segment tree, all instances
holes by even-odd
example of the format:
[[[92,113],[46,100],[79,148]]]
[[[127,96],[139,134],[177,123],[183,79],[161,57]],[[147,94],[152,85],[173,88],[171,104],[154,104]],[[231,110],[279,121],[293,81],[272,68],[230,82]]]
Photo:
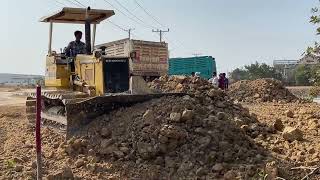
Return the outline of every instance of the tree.
[[[315,7],[311,9],[312,16],[310,18],[310,23],[311,23],[316,26],[316,35],[320,35],[320,7]],[[320,59],[320,44],[317,42],[316,41],[312,47],[308,47],[306,52],[308,55],[312,55]]]
[[[311,81],[311,68],[306,65],[300,65],[296,67],[295,72],[295,77],[296,85],[306,85],[304,86],[310,85]]]
[[[264,78],[274,78],[280,80],[282,80],[282,75],[278,72],[275,69],[275,68],[268,65],[264,63],[260,64],[257,62],[252,64],[244,66],[244,68],[238,68],[231,72],[231,79],[235,81],[244,80],[252,80]]]
[[[310,70],[310,74],[311,78],[310,81],[313,85],[320,86],[320,65],[315,65],[317,66],[313,66]]]
[[[245,79],[248,79],[248,74],[245,70],[238,68],[237,68],[231,72],[230,77],[233,81],[237,81]]]
[[[310,23],[312,23],[316,28],[316,35],[320,35],[320,0],[319,2],[319,7],[315,7],[311,9],[312,16],[310,18]],[[320,66],[318,65],[316,66],[315,66],[310,69],[310,81],[311,81],[313,85],[319,86],[320,84]],[[319,61],[320,59],[320,46],[319,42],[315,42],[313,46],[307,48],[306,54],[311,56]]]
[[[320,65],[305,65],[301,64],[295,68],[294,74],[296,83],[296,85],[304,85],[306,86],[311,85],[320,86]]]
[[[267,78],[274,78],[280,80],[282,79],[282,75],[275,70],[276,69],[264,63],[260,64],[257,62],[254,64],[252,64],[248,66],[245,66],[245,69],[248,71],[249,75],[249,79],[254,80],[254,79]]]

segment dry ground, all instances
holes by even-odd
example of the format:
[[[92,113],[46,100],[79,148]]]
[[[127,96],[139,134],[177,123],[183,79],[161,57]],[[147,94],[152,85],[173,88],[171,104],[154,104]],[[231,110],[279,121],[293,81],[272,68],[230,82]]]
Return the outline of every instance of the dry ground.
[[[17,96],[20,94],[22,95],[23,92],[31,91],[28,89],[12,88],[0,87],[0,106],[13,105],[21,105],[25,103],[25,97],[23,96]]]
[[[260,122],[272,126],[276,119],[280,119],[285,126],[290,126],[298,128],[303,131],[304,141],[296,141],[289,143],[282,138],[281,131],[266,137],[262,136],[258,136],[254,141],[260,144],[271,153],[276,164],[279,176],[286,179],[300,179],[307,174],[311,172],[310,168],[320,166],[319,122],[320,116],[318,113],[320,106],[314,103],[302,104],[298,104],[292,103],[288,104],[270,103],[260,103],[256,104],[244,104],[245,107],[249,109],[251,113],[255,114]],[[35,175],[35,159],[34,132],[33,128],[29,126],[25,118],[24,107],[24,98],[13,96],[10,89],[0,89],[0,173],[0,179],[34,179]],[[64,141],[64,137],[59,133],[48,128],[42,128],[44,171],[45,177],[49,174],[57,171],[67,165],[72,168],[73,173],[80,179],[121,179],[128,178],[121,172],[121,168],[114,164],[106,163],[100,163],[97,172],[92,173],[89,167],[85,167],[77,168],[76,162],[71,158],[65,156],[61,156],[58,151],[59,147]],[[294,117],[287,117],[285,111],[290,110],[294,113]],[[315,174],[309,179],[320,179],[320,175]]]
[[[309,96],[310,94],[310,89],[313,87],[311,86],[290,86],[286,87],[291,93],[298,97],[304,98]]]
[[[27,90],[21,90],[4,88],[0,88],[0,100],[5,100],[0,102],[0,173],[0,179],[35,179],[36,159],[35,144],[34,129],[27,121],[25,113],[25,97],[20,95]],[[60,144],[64,143],[65,139],[61,132],[49,128],[43,127],[41,130],[42,137],[43,165],[43,173],[45,178],[49,174],[54,173],[66,166],[73,168],[74,174],[78,176],[78,179],[120,179],[115,177],[119,177],[117,169],[114,170],[111,165],[105,163],[99,168],[102,173],[98,173],[93,176],[88,169],[77,169],[74,164],[74,161],[64,156],[59,156],[60,152],[56,152],[60,145]],[[14,94],[20,94],[17,96]]]
[[[279,174],[286,179],[300,179],[312,171],[307,168],[320,167],[320,144],[319,133],[320,135],[319,126],[319,105],[314,103],[296,104],[298,103],[286,103],[282,104],[274,103],[260,103],[258,104],[245,104],[244,107],[248,108],[251,113],[255,114],[260,122],[273,126],[276,119],[280,119],[284,126],[294,127],[300,129],[303,133],[303,141],[298,141],[288,142],[283,139],[282,133],[278,131],[274,134],[267,137],[259,137],[254,140],[260,144],[272,154],[278,164],[279,170]],[[287,117],[286,112],[289,110],[294,113],[294,117]],[[309,179],[320,179],[320,175],[316,174]]]

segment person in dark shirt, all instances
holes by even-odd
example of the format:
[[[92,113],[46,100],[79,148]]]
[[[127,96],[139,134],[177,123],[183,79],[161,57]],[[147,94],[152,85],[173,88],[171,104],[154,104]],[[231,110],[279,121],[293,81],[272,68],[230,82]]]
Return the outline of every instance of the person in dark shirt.
[[[225,81],[224,77],[222,73],[220,73],[219,76],[218,83],[218,87],[223,90],[225,89]]]
[[[226,78],[226,73],[221,74],[223,75],[224,79],[224,89],[227,90],[228,90],[229,81],[227,77]]]
[[[69,57],[74,57],[78,54],[85,54],[86,52],[86,45],[85,43],[81,41],[82,37],[82,32],[80,31],[75,31],[74,33],[75,37],[75,41],[71,41],[68,45],[65,50],[66,55]]]
[[[192,72],[191,75],[193,77],[195,77],[195,72]]]

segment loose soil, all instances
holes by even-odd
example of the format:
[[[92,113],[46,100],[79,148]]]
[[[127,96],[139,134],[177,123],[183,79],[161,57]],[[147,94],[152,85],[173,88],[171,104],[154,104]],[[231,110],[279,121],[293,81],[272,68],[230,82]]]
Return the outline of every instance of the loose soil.
[[[272,102],[236,103],[223,92],[201,83],[196,86],[182,83],[184,90],[179,83],[171,90],[181,89],[185,91],[194,92],[195,96],[172,97],[165,97],[114,111],[107,115],[101,116],[76,138],[66,140],[60,132],[50,128],[42,128],[43,160],[43,175],[49,179],[184,179],[263,179],[263,175],[268,179],[275,179],[279,177],[286,179],[300,179],[320,165],[319,128],[319,105],[314,103],[287,102],[281,101]],[[14,105],[0,106],[0,179],[35,179],[35,156],[34,129],[28,123],[25,117],[23,104],[18,103]],[[320,174],[314,174],[308,179],[320,179]],[[296,131],[287,132],[288,127]]]

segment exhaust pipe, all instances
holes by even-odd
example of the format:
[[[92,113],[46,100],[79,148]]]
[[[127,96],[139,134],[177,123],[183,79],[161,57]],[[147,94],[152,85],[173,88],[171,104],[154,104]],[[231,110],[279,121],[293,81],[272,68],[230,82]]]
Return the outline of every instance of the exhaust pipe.
[[[87,55],[91,55],[92,54],[91,47],[91,23],[89,18],[89,14],[90,8],[89,6],[86,10],[86,14],[85,29],[85,33],[86,49],[86,53]]]

